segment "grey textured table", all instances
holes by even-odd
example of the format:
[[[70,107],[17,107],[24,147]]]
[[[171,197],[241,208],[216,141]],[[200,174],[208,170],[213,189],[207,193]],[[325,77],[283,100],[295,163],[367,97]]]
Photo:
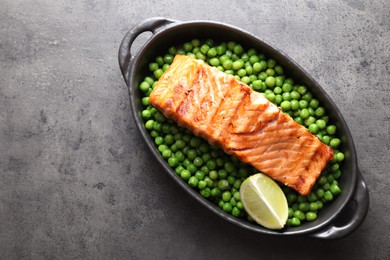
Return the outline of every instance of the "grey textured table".
[[[390,211],[389,167],[390,131],[390,93],[389,86],[390,36],[389,1],[346,0],[342,1],[232,1],[228,4],[224,1],[97,1],[93,0],[75,1],[24,1],[2,0],[0,4],[0,259],[287,259],[379,259],[389,259]],[[170,179],[153,160],[136,128],[130,112],[127,90],[118,66],[117,52],[121,39],[130,28],[144,19],[153,16],[161,16],[181,20],[210,19],[228,23],[243,28],[281,49],[306,69],[322,86],[337,104],[349,125],[356,144],[360,168],[370,191],[370,208],[366,220],[358,230],[345,239],[334,241],[314,240],[306,237],[278,238],[260,235],[243,230],[214,216],[191,198]]]

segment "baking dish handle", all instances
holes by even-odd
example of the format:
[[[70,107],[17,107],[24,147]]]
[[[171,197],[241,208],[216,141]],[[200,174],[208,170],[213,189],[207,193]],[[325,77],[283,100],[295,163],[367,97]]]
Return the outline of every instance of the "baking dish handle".
[[[126,34],[122,41],[120,45],[118,56],[119,64],[121,71],[126,83],[128,83],[128,70],[129,66],[134,58],[134,57],[131,53],[131,47],[134,41],[141,33],[149,31],[155,34],[158,30],[167,25],[176,22],[175,20],[172,20],[161,17],[153,17],[144,20],[138,24]]]
[[[366,217],[369,206],[369,195],[367,187],[362,177],[360,170],[358,168],[357,175],[357,179],[355,191],[352,198],[348,203],[346,207],[342,210],[333,222],[326,228],[309,236],[322,239],[336,239],[344,237],[352,232],[357,229]],[[337,223],[343,223],[338,225]]]

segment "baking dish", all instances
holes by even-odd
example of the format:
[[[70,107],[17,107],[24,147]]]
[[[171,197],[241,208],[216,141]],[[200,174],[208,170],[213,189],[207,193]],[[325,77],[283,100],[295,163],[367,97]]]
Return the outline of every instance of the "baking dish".
[[[160,17],[153,17],[140,22],[125,35],[121,43],[118,55],[121,72],[128,87],[131,106],[135,122],[148,147],[167,174],[172,178],[197,201],[223,219],[243,228],[263,234],[278,236],[287,236],[306,235],[311,237],[327,239],[341,238],[350,234],[362,223],[366,216],[369,205],[369,192],[358,167],[355,147],[348,126],[334,103],[318,83],[294,61],[283,53],[252,34],[234,26],[212,21],[177,21]],[[315,221],[305,223],[298,227],[287,227],[282,230],[270,230],[223,212],[219,207],[206,199],[185,183],[181,179],[160,155],[154,142],[145,128],[141,113],[143,109],[141,102],[141,93],[137,87],[149,71],[148,66],[149,62],[159,55],[163,54],[171,46],[180,44],[195,38],[201,39],[212,38],[219,41],[237,41],[247,49],[254,48],[274,59],[284,68],[288,75],[306,85],[320,101],[334,120],[343,140],[341,149],[345,152],[346,158],[341,168],[342,176],[339,180],[339,184],[343,192],[331,203],[323,208]],[[136,54],[131,54],[131,47],[137,37],[144,32],[152,32],[151,36]]]

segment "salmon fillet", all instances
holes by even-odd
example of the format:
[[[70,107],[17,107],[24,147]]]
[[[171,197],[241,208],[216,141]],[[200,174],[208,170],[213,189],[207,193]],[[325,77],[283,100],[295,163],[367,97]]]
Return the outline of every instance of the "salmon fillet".
[[[304,127],[297,123],[288,115],[284,113],[275,105],[266,99],[263,94],[254,91],[247,85],[239,81],[234,77],[191,57],[182,55],[176,55],[173,62],[158,81],[150,96],[150,103],[162,112],[165,116],[174,120],[181,126],[206,139],[209,143],[218,145],[227,153],[235,156],[242,161],[249,164],[274,179],[294,189],[303,195],[308,195],[324,167],[333,157],[334,152],[330,147],[324,144]]]

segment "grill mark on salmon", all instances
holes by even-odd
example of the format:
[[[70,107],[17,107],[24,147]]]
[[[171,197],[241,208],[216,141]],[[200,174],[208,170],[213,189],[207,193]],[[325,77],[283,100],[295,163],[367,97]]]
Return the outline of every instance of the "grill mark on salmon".
[[[181,126],[190,130],[196,135],[203,137],[212,144],[217,144],[226,152],[249,164],[274,179],[296,190],[303,195],[308,195],[320,174],[327,164],[333,157],[334,152],[330,147],[324,144],[316,137],[269,101],[260,93],[251,90],[249,86],[199,60],[184,55],[176,55],[173,62],[158,81],[150,96],[150,103],[162,112],[165,116],[174,120]]]

